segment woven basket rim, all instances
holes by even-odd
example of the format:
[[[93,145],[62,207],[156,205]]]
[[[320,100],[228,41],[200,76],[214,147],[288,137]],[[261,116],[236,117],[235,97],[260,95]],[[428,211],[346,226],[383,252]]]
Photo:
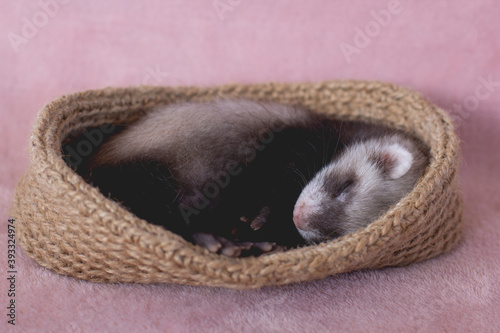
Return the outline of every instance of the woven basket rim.
[[[457,151],[457,141],[451,121],[444,111],[431,104],[412,91],[386,83],[349,80],[314,83],[272,83],[241,85],[232,84],[215,87],[164,87],[148,86],[92,90],[61,96],[43,108],[35,121],[31,138],[30,153],[31,166],[36,166],[37,170],[46,169],[55,170],[61,174],[64,182],[79,190],[83,201],[92,203],[99,207],[104,204],[112,215],[122,217],[119,221],[111,219],[106,221],[104,227],[115,231],[126,224],[129,230],[118,231],[125,235],[132,231],[144,239],[144,244],[138,246],[154,257],[155,252],[159,260],[177,260],[180,267],[192,275],[175,277],[175,272],[169,272],[164,281],[158,277],[133,281],[121,278],[119,274],[106,279],[101,277],[88,280],[115,282],[176,282],[180,279],[182,283],[199,284],[237,288],[252,288],[272,284],[281,284],[319,278],[355,269],[371,267],[369,261],[380,253],[381,243],[391,244],[391,239],[405,233],[406,226],[402,219],[400,208],[415,205],[413,194],[426,191],[430,186],[438,187],[443,185],[443,175],[448,175],[452,183],[456,175],[450,175],[450,170],[456,174],[458,153],[451,156],[434,156],[428,169],[411,192],[389,211],[365,228],[333,241],[256,257],[232,258],[212,253],[205,249],[187,242],[181,237],[161,227],[149,224],[104,196],[96,189],[83,181],[64,161],[61,152],[61,143],[68,124],[80,119],[82,128],[99,118],[101,123],[128,108],[143,110],[153,105],[167,103],[171,97],[182,95],[183,99],[209,99],[221,96],[228,96],[272,100],[282,92],[300,93],[303,89],[351,89],[355,86],[365,89],[379,89],[392,92],[391,98],[397,99],[398,95],[411,97],[421,103],[421,112],[438,120],[438,125],[449,140],[441,141],[435,140],[430,145],[431,151]],[[285,277],[275,272],[285,271],[298,262],[303,261],[310,262],[317,258],[328,265],[325,269],[315,269],[310,275]],[[171,252],[173,247],[182,251],[182,258],[176,258]],[[358,114],[350,119],[364,118],[375,122],[370,115],[362,116]],[[258,272],[242,280],[244,271]],[[258,95],[261,89],[275,93],[265,96]],[[353,260],[355,264],[343,265]],[[31,256],[43,265],[39,258]],[[201,274],[203,278],[198,279],[196,274]],[[21,242],[22,247],[27,247],[25,243]],[[57,267],[50,267],[58,271]]]

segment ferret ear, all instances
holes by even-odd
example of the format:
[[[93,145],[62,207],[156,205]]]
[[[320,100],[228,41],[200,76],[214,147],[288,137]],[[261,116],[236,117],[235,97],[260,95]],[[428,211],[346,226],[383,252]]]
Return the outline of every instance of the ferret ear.
[[[413,157],[411,153],[404,147],[399,144],[396,143],[384,146],[383,146],[377,152],[375,158],[377,163],[383,170],[391,179],[397,179],[401,177],[407,173],[411,167],[413,162]]]

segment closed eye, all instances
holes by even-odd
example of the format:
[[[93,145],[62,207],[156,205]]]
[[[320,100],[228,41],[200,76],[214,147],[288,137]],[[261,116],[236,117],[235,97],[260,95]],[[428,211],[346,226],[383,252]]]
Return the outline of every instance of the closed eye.
[[[349,180],[341,184],[337,191],[335,191],[334,195],[335,199],[340,200],[338,201],[344,202],[346,198],[348,192],[351,187],[354,183],[354,181],[353,179],[349,179]]]

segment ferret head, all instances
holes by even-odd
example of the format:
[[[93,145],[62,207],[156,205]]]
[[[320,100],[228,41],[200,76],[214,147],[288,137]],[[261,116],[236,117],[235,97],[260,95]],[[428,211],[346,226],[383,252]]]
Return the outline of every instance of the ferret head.
[[[411,140],[397,134],[356,143],[347,148],[329,164],[324,167],[304,188],[295,205],[293,216],[294,223],[302,237],[309,242],[317,242],[330,239],[344,235],[364,227],[383,213],[410,191],[426,166],[427,160],[425,153]]]

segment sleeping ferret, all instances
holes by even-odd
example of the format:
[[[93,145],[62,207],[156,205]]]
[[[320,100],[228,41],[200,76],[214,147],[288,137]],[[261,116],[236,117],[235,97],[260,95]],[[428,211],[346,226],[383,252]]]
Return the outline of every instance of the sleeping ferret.
[[[305,242],[313,243],[345,235],[367,225],[387,210],[411,190],[428,163],[427,149],[421,142],[402,132],[371,124],[333,120],[300,107],[243,100],[219,100],[209,102],[187,102],[156,108],[103,143],[88,162],[85,173],[87,179],[104,193],[121,202],[139,217],[178,233],[190,240],[199,233],[207,233],[240,242],[274,242],[287,246],[293,246]],[[248,230],[242,231],[242,221],[248,222]]]

